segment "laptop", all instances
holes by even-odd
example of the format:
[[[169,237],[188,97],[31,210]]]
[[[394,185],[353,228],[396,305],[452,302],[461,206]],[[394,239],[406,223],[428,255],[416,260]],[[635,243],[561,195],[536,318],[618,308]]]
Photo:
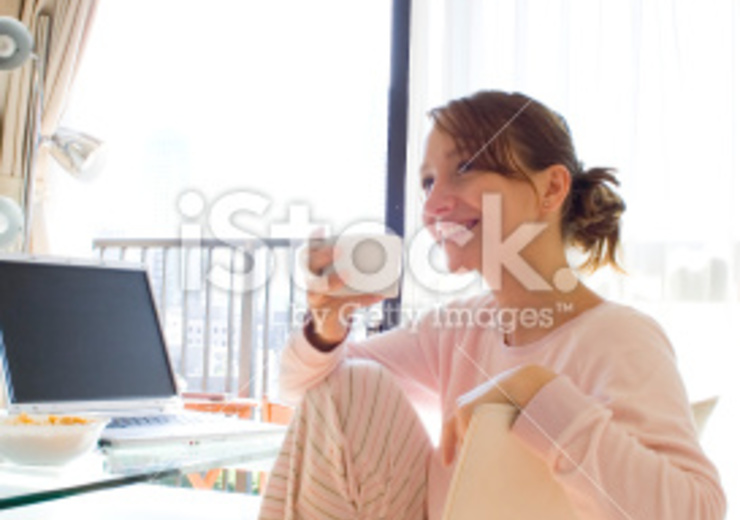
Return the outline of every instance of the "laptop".
[[[193,444],[209,441],[236,440],[247,435],[274,434],[280,427],[214,414],[187,411],[179,394],[175,375],[156,308],[148,274],[145,266],[125,263],[98,263],[18,256],[0,258],[0,366],[8,413],[94,414],[112,418],[101,437],[101,446],[118,446],[177,441]]]

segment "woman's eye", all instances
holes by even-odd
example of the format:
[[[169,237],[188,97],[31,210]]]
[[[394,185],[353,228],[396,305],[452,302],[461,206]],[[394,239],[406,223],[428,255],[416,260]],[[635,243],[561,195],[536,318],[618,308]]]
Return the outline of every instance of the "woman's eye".
[[[431,189],[433,185],[434,181],[435,180],[431,177],[423,177],[421,181],[421,187],[424,192],[427,193],[432,190]]]

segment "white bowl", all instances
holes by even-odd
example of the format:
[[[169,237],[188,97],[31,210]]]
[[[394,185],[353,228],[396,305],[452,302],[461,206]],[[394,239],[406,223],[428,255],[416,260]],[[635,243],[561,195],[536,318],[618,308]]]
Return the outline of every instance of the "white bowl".
[[[93,450],[96,446],[101,433],[108,419],[73,416],[85,421],[84,423],[68,424],[63,423],[71,419],[63,419],[71,416],[53,416],[63,420],[51,425],[48,420],[52,416],[24,414],[24,418],[27,422],[20,420],[18,416],[3,418],[0,422],[0,456],[17,464],[36,465],[57,465],[64,464]]]

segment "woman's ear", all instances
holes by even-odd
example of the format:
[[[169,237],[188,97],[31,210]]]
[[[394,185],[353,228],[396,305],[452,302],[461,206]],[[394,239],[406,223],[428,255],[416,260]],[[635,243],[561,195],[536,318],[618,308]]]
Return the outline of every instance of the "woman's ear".
[[[555,164],[542,171],[538,177],[540,188],[540,200],[541,212],[546,213],[553,212],[559,210],[566,198],[570,190],[571,184],[571,176],[569,170],[563,165],[559,164]]]

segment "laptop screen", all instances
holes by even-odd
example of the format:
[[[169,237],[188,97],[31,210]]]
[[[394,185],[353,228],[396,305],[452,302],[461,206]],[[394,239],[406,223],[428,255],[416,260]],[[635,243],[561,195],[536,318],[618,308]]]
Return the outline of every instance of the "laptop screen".
[[[10,404],[43,403],[60,403],[70,401],[108,401],[167,398],[177,394],[146,271],[140,269],[0,260],[0,353],[3,360]]]

